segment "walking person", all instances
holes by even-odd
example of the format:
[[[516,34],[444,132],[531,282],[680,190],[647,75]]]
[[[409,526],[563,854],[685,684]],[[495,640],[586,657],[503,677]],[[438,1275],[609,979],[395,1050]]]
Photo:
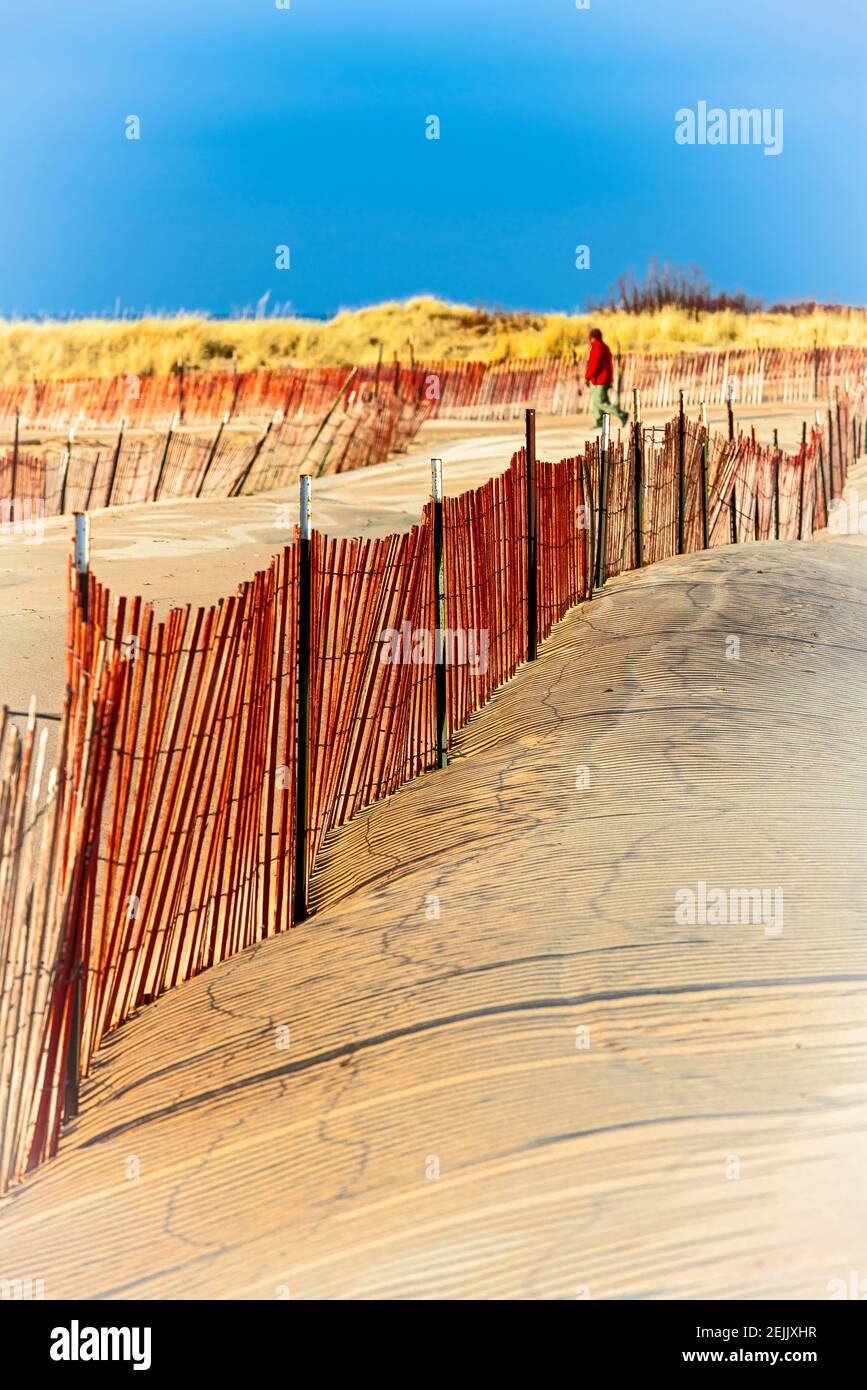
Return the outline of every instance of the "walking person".
[[[590,331],[590,351],[585,370],[585,381],[590,387],[591,401],[594,428],[601,428],[604,414],[616,416],[622,426],[628,419],[628,414],[609,399],[609,389],[613,382],[613,364],[611,351],[604,341],[600,330],[595,328]]]

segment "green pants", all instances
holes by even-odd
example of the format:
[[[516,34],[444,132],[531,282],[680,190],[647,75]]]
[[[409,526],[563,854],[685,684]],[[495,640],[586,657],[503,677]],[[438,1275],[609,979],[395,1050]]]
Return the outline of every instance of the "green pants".
[[[616,404],[609,400],[609,387],[605,385],[591,385],[590,391],[594,428],[601,427],[604,414],[616,416],[622,425],[628,418],[627,413],[621,410]]]

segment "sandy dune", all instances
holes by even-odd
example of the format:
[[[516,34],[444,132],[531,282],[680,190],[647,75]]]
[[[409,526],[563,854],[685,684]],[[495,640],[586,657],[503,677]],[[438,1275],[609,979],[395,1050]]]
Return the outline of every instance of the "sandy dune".
[[[83,1111],[57,1159],[20,1188],[0,1215],[0,1274],[45,1279],[46,1297],[212,1297],[827,1298],[829,1283],[867,1265],[867,875],[863,840],[867,815],[867,553],[860,545],[753,545],[684,558],[622,580],[561,623],[534,667],[524,668],[464,733],[451,767],[409,786],[341,832],[329,846],[317,880],[318,916],[165,996],[110,1039],[84,1092]],[[699,886],[783,890],[773,926],[676,921],[676,893]],[[729,637],[740,638],[740,659],[726,659]]]

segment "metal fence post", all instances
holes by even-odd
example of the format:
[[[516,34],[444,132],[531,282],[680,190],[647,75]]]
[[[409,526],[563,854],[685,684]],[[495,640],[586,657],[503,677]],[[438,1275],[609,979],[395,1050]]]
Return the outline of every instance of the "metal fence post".
[[[677,538],[678,554],[683,554],[685,545],[685,435],[684,392],[680,389],[679,394],[678,432],[678,534]]]
[[[635,546],[636,568],[643,567],[643,499],[641,405],[639,388],[634,388],[633,393],[634,416],[633,431],[634,472],[633,481],[635,496],[634,512],[635,526]]]
[[[236,483],[230,493],[232,497],[240,496],[244,485],[251,472],[254,464],[259,457],[275,423],[282,421],[283,417],[282,412],[278,411],[269,421],[264,431],[256,445],[249,461],[242,471]],[[302,474],[302,478],[310,476]]]
[[[378,339],[372,339],[371,342],[378,346],[378,355],[374,379],[373,392],[374,397],[378,397],[384,346],[383,341]]]
[[[806,459],[807,422],[805,420],[802,424],[802,435],[800,455],[800,471],[798,517],[798,540],[803,538],[804,485],[804,479]]]
[[[592,593],[594,583],[595,555],[594,511],[588,481],[588,472],[585,455],[581,456],[581,474],[584,534],[583,550],[584,572],[584,598],[589,597]]]
[[[825,471],[824,452],[821,431],[822,424],[821,411],[816,410],[816,424],[819,429],[818,452],[818,463],[822,492],[822,496],[826,522],[829,515],[829,484]],[[829,437],[829,456],[828,460],[830,476],[830,497],[834,497],[833,488],[833,437],[831,431],[831,414],[829,410],[828,415]]]
[[[335,399],[320,424],[305,454],[304,463],[309,458],[315,446],[356,375],[359,367],[355,366],[350,371],[347,377],[341,386]],[[316,470],[316,477],[322,476],[334,440],[331,445],[321,460]]]
[[[16,405],[15,416],[12,461],[10,492],[10,521],[14,522],[15,505],[16,497],[19,448],[20,409]]]
[[[596,588],[601,590],[605,581],[607,553],[607,522],[608,500],[608,454],[610,423],[609,414],[603,415],[602,434],[600,442],[599,499],[598,546],[596,560]]]
[[[225,427],[229,421],[230,417],[230,411],[225,411],[210,450],[206,462],[196,493],[197,498],[201,496],[205,482],[218,450]]]
[[[760,343],[757,343],[758,355],[758,403],[764,402],[764,351]]]
[[[758,488],[758,480],[754,498],[753,520],[754,526],[754,540],[759,540],[760,536],[760,514]],[[755,425],[753,423],[750,428],[750,439],[753,450],[756,450],[758,444]]]
[[[702,448],[702,460],[701,464],[702,474],[702,522],[703,548],[708,549],[710,545],[709,532],[708,464],[709,454],[709,436],[706,404],[702,400],[701,405],[702,422],[704,433]]]
[[[527,586],[527,661],[536,660],[537,652],[537,513],[535,411],[528,407],[525,416],[525,431],[526,519],[527,529],[526,552]]]
[[[730,503],[730,519],[731,541],[735,545],[738,540],[737,507],[736,486],[737,479],[733,479]],[[728,428],[728,440],[733,443],[735,437],[734,426],[733,395],[733,388],[729,384],[727,402]]]
[[[307,917],[308,877],[309,759],[311,637],[311,600],[312,580],[311,525],[312,504],[310,475],[304,474],[300,479],[299,588],[297,669],[297,717],[295,831],[294,922],[302,921]]]
[[[168,428],[165,444],[159,468],[153,496],[154,501],[158,500],[161,488],[171,442],[177,421],[177,417],[173,415]]]
[[[112,465],[109,481],[106,493],[104,505],[108,508],[111,504],[123,440],[126,420],[122,419],[116,445],[113,456]]]
[[[448,766],[447,686],[445,661],[446,651],[445,566],[444,557],[442,463],[441,459],[431,459],[432,479],[433,564],[436,617],[436,629],[434,645],[435,659],[435,684],[437,765],[442,768]]]
[[[62,460],[63,469],[58,512],[63,515],[65,509],[68,479],[75,433],[75,426],[70,426],[67,439],[67,443]]]
[[[233,382],[232,401],[229,413],[233,417],[236,411],[238,398],[240,387],[240,382],[238,372],[238,353],[237,349],[233,349],[232,356],[232,374]]]

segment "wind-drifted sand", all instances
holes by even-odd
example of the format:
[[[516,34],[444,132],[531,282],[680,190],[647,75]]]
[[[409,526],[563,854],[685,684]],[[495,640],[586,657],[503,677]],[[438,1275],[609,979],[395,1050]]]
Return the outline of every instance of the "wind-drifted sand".
[[[59,1157],[20,1188],[0,1215],[0,1275],[45,1279],[45,1297],[315,1298],[320,1297],[700,1298],[829,1297],[829,1282],[867,1273],[867,737],[867,551],[855,544],[754,545],[691,556],[618,581],[562,622],[532,667],[525,667],[463,734],[450,767],[414,783],[334,837],[316,879],[320,913],[303,926],[221,965],[149,1007],[106,1043]],[[711,887],[783,889],[774,926],[675,921],[676,892]],[[738,661],[725,656],[732,634],[741,640]]]

